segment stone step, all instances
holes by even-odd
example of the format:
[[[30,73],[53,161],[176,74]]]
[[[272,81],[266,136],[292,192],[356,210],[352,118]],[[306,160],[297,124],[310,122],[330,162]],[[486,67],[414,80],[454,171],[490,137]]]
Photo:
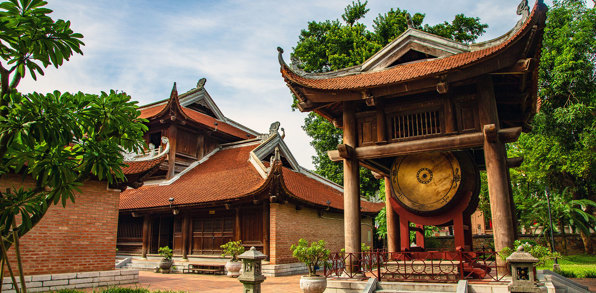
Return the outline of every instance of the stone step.
[[[388,290],[380,289],[382,290],[377,290],[374,292],[385,293],[422,293],[420,292],[429,293],[443,293],[446,291],[421,291],[403,290]],[[456,292],[454,291],[449,291],[452,292]]]
[[[457,292],[457,284],[435,283],[425,283],[403,282],[380,282],[377,287],[377,292]],[[381,290],[387,290],[385,291],[379,291]]]

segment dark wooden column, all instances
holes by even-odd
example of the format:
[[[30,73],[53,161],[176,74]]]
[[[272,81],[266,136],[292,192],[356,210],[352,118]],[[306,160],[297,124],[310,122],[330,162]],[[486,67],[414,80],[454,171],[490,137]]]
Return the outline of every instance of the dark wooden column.
[[[235,211],[235,218],[234,235],[235,241],[241,240],[241,225],[240,216],[240,212],[239,208],[236,208]]]
[[[390,184],[390,179],[387,177],[385,177],[385,181],[386,213],[387,240],[388,246],[388,252],[396,252],[400,251],[399,235],[400,235],[399,229],[398,216],[393,209],[390,202],[391,195]]]
[[[347,253],[360,253],[361,231],[360,202],[359,187],[359,164],[357,160],[352,158],[348,158],[343,161],[344,167],[344,228],[345,248]],[[343,143],[354,148],[357,146],[357,131],[354,104],[351,102],[344,102],[343,107]]]
[[[499,122],[492,80],[489,76],[483,78],[477,83],[479,120],[484,133],[484,152],[492,218],[495,250],[500,252],[503,248],[512,246],[514,239],[514,229],[511,206],[509,191],[510,189],[507,173],[505,144],[499,138],[497,132],[499,129]],[[500,265],[505,265],[501,260]]]
[[[263,205],[262,211],[263,219],[263,252],[269,259],[269,254],[270,254],[269,250],[270,240],[270,224],[269,209],[269,205],[267,201],[265,201]]]
[[[176,142],[177,130],[176,125],[170,125],[168,129],[168,133],[167,136],[169,140],[170,148],[168,156],[168,171],[166,176],[168,180],[175,176],[175,171],[176,149]]]
[[[183,259],[188,259],[189,243],[189,235],[190,231],[189,226],[190,218],[188,214],[184,214],[183,216],[182,223],[182,253]]]
[[[150,234],[150,228],[151,224],[149,215],[144,215],[142,233],[142,257],[146,259],[148,252],[149,248]]]

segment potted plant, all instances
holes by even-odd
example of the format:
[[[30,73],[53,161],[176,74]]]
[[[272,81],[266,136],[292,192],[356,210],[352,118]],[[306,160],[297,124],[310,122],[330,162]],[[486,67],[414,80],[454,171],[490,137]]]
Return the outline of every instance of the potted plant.
[[[304,239],[300,239],[297,245],[291,245],[292,255],[307,266],[309,274],[306,276],[302,276],[300,282],[300,288],[306,293],[321,293],[325,291],[327,284],[326,277],[317,275],[316,272],[319,267],[319,263],[325,264],[325,262],[329,259],[330,251],[325,248],[326,243],[322,240],[310,243]]]
[[[158,248],[158,252],[162,257],[162,259],[159,264],[159,267],[162,273],[169,273],[173,263],[172,257],[173,255],[173,251],[167,246],[163,247]]]
[[[227,277],[237,277],[240,275],[240,271],[242,267],[242,263],[237,259],[237,256],[243,253],[245,249],[242,245],[241,240],[237,241],[230,241],[225,244],[220,246],[223,250],[222,257],[231,256],[231,259],[226,263],[225,267],[227,271]]]

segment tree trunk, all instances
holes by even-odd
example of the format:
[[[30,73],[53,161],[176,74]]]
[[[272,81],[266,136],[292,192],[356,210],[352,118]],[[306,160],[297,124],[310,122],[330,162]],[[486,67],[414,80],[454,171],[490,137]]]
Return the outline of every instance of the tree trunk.
[[[593,249],[591,235],[585,233],[584,231],[580,230],[580,235],[582,239],[585,254],[590,255],[593,253]]]

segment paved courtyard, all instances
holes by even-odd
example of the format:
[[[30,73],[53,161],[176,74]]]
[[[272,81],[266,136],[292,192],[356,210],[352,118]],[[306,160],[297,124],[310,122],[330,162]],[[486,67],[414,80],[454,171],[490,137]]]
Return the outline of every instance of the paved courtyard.
[[[242,292],[242,284],[235,278],[229,278],[225,276],[219,275],[185,274],[162,274],[144,271],[139,271],[139,284],[134,286],[144,287],[153,290],[167,290],[193,292],[208,292],[212,293],[225,292]],[[298,293],[302,292],[299,287],[300,276],[288,276],[284,277],[267,277],[262,286],[262,293],[275,293],[279,292]]]

